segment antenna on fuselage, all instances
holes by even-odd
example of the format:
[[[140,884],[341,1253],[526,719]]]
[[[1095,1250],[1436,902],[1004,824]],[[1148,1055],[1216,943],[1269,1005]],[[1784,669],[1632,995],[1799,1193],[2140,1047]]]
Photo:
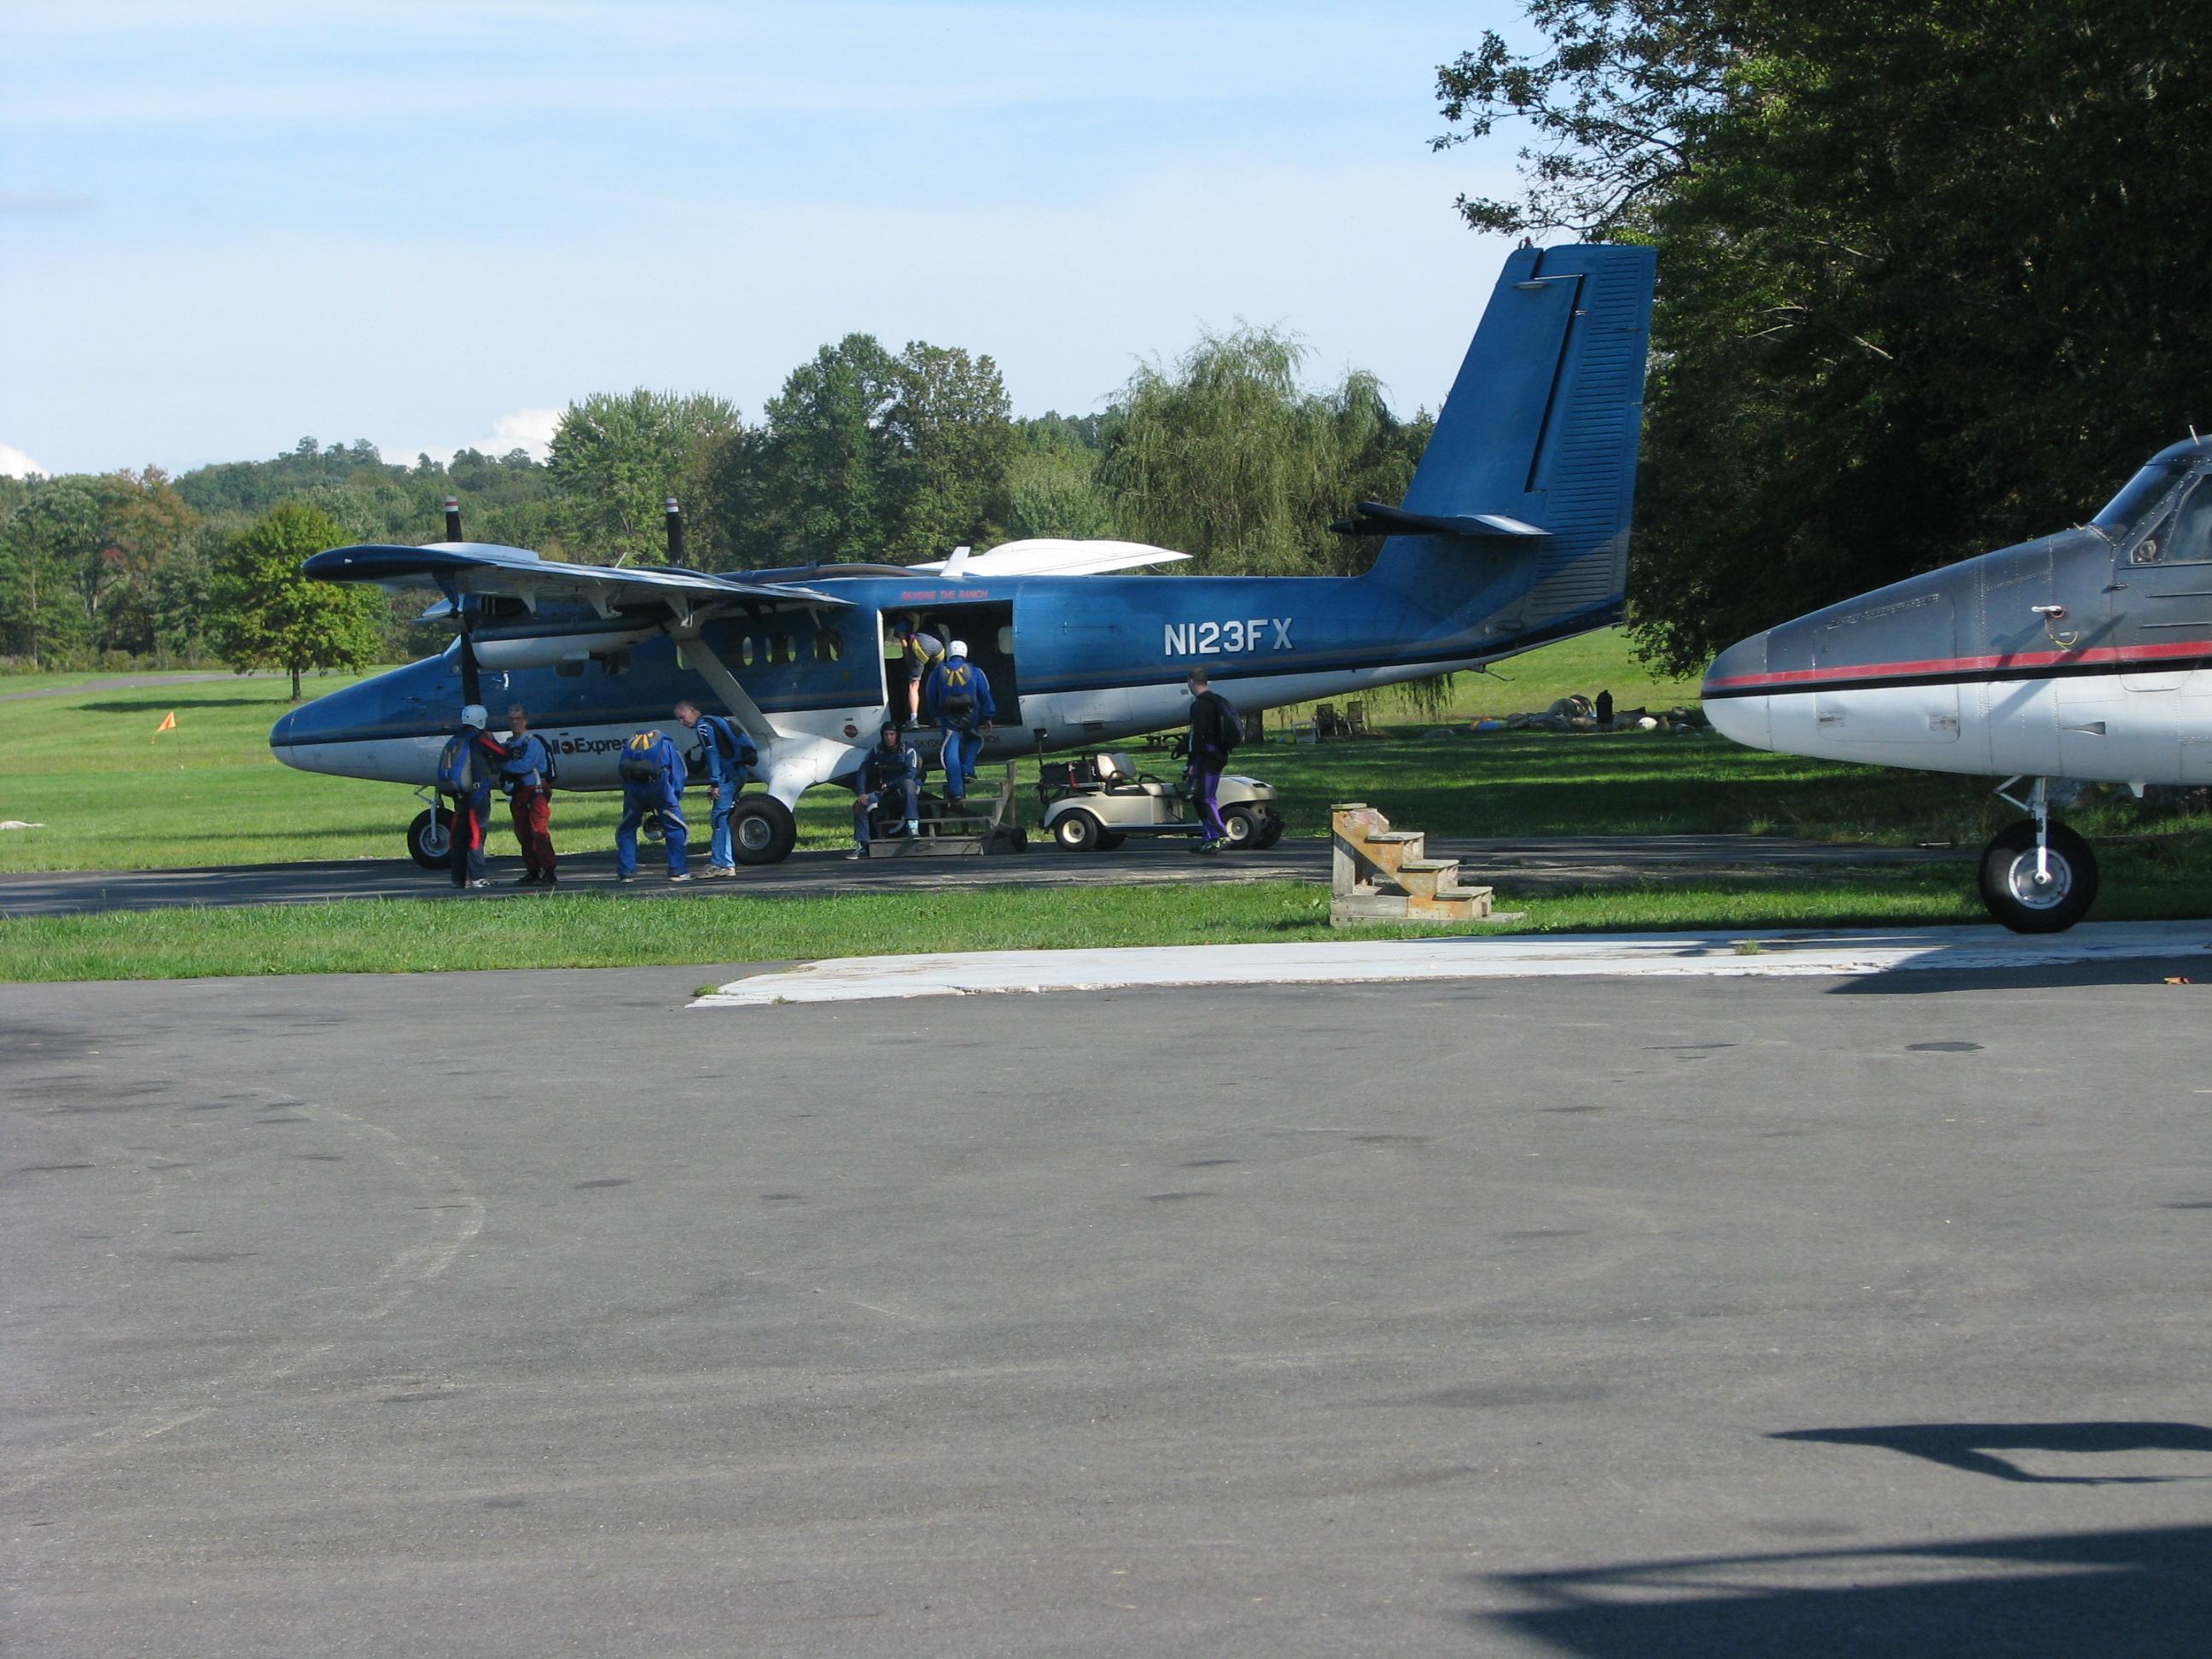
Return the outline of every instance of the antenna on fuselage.
[[[678,499],[672,495],[664,498],[668,562],[674,566],[682,566],[684,552],[684,534],[682,516]]]

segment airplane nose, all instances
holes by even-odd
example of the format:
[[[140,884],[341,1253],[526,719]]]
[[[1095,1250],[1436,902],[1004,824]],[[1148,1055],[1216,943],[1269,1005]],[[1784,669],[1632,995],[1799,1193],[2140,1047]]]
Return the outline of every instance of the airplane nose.
[[[1772,748],[1769,698],[1765,693],[1769,635],[1764,632],[1729,647],[1717,657],[1707,671],[1702,688],[1704,712],[1715,729],[1740,744],[1763,749]]]
[[[305,709],[295,708],[288,710],[276,720],[270,731],[269,743],[276,758],[284,764],[295,767],[299,765],[294,746],[299,741],[300,717]]]

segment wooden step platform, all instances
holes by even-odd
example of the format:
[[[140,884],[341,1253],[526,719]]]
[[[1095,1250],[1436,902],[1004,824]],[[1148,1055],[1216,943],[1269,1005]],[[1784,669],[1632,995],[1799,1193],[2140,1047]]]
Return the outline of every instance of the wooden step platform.
[[[1458,860],[1428,858],[1422,832],[1393,830],[1383,814],[1361,802],[1334,805],[1331,925],[1340,927],[1378,921],[1480,921],[1493,915],[1492,888],[1462,883]]]
[[[969,810],[924,821],[920,836],[879,836],[871,840],[866,851],[869,860],[930,857],[971,857],[1022,851],[1024,844],[1013,808],[1016,785],[1013,763],[1008,763],[994,790],[984,797],[972,789],[966,801]]]

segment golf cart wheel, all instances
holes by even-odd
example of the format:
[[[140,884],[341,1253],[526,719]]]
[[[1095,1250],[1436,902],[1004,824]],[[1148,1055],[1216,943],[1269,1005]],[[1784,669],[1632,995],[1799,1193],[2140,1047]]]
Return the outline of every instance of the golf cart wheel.
[[[1103,837],[1102,822],[1091,812],[1076,808],[1061,816],[1052,827],[1054,838],[1061,848],[1073,852],[1085,853],[1099,848]]]
[[[1254,850],[1264,850],[1274,845],[1281,837],[1285,830],[1285,822],[1279,814],[1271,812],[1265,815],[1260,834],[1253,843]]]
[[[1260,815],[1247,806],[1238,805],[1226,809],[1222,814],[1225,841],[1231,848],[1241,850],[1255,848],[1260,845],[1265,827]]]
[[[1097,837],[1097,847],[1100,852],[1111,852],[1118,849],[1125,844],[1127,837],[1124,834],[1103,830]]]
[[[409,854],[419,866],[428,870],[445,869],[450,863],[452,815],[449,811],[426,809],[416,816],[407,829],[406,840]]]
[[[792,813],[780,800],[765,793],[741,797],[729,819],[729,831],[736,860],[749,866],[779,863],[787,857],[796,842],[796,825]]]
[[[2094,904],[2098,888],[2098,869],[2092,848],[2080,835],[2056,821],[2048,825],[2046,878],[2039,880],[2035,829],[2033,820],[2022,820],[2001,831],[1985,848],[1979,870],[1980,895],[1993,917],[2008,929],[2023,933],[2058,933],[2072,927]]]

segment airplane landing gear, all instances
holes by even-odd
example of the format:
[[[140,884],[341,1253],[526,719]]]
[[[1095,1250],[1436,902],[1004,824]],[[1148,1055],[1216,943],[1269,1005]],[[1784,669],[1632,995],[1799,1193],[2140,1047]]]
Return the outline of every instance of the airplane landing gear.
[[[741,795],[730,818],[730,833],[735,857],[743,865],[777,864],[787,857],[796,842],[796,825],[791,811],[771,794],[757,793]]]
[[[2013,931],[2026,933],[2057,933],[2070,927],[2088,911],[2098,892],[2098,872],[2094,854],[2083,836],[2050,817],[2046,779],[2036,779],[2028,800],[2020,801],[2006,792],[2019,781],[2016,777],[1997,790],[1999,797],[2032,814],[2031,819],[2008,825],[1986,845],[1978,871],[1981,897],[1995,920]]]
[[[451,852],[451,812],[434,807],[420,812],[410,823],[406,833],[407,851],[416,864],[426,870],[441,870],[449,866]]]

